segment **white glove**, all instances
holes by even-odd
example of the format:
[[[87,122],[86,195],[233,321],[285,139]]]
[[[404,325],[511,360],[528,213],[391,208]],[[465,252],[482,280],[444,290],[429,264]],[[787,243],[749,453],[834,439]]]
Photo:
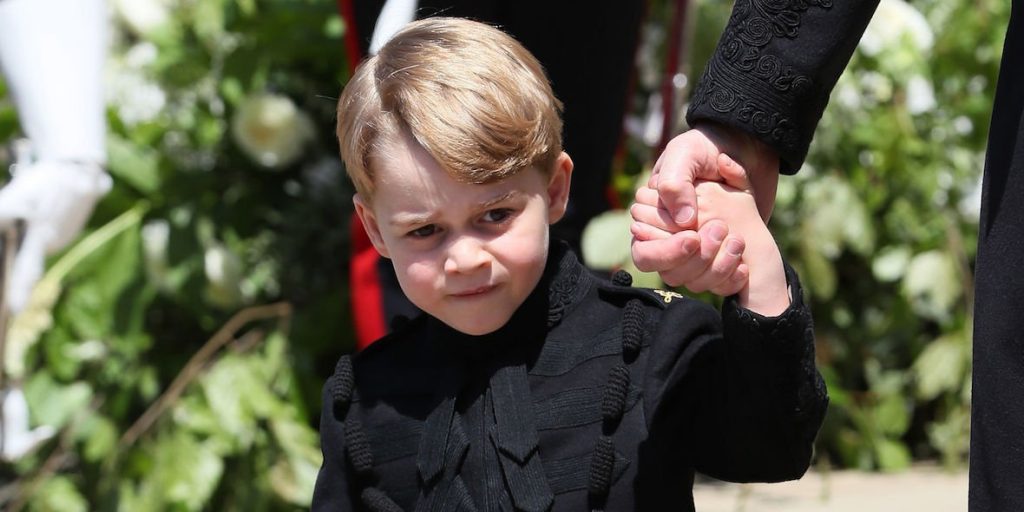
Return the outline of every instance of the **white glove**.
[[[22,130],[31,141],[36,160],[69,160],[105,163],[105,105],[102,85],[108,34],[108,16],[104,0],[0,0],[0,65],[17,109]]]
[[[417,0],[386,0],[379,14],[371,39],[369,53],[373,55],[397,33],[403,27],[414,20],[417,6]]]
[[[0,64],[18,112],[22,129],[30,140],[32,155],[19,155],[16,176],[0,193],[0,223],[9,223],[18,218],[27,221],[27,230],[7,284],[7,302],[13,313],[23,308],[34,284],[42,275],[44,256],[67,245],[80,231],[99,197],[110,189],[110,178],[99,167],[105,163],[105,108],[102,84],[108,33],[108,15],[104,0],[0,0]]]
[[[64,247],[76,237],[88,219],[96,202],[111,188],[111,178],[96,165],[50,161],[41,161],[16,166],[14,179],[0,191],[0,224],[8,224],[23,218],[26,222],[25,236],[16,256],[12,272],[5,291],[9,309],[16,313],[24,307],[34,285],[42,275],[45,256]]]
[[[14,387],[7,390],[0,390],[2,401],[3,421],[0,425],[0,458],[6,461],[15,461],[36,447],[40,443],[56,434],[56,430],[52,427],[45,424],[29,431],[29,413],[26,400],[20,387]]]

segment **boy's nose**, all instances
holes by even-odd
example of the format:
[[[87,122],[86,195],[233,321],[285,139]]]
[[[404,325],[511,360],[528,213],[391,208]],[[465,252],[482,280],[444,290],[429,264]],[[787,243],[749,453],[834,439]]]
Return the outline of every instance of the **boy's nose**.
[[[445,273],[465,273],[470,272],[486,265],[489,260],[489,257],[481,242],[471,237],[462,237],[454,241],[450,244],[444,267]]]

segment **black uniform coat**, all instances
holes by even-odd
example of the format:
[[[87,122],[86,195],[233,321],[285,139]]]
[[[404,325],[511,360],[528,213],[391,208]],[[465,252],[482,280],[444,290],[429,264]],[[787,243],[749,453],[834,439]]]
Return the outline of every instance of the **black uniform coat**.
[[[352,358],[343,357],[325,387],[321,431],[324,458],[313,500],[313,510],[511,510],[693,510],[692,485],[694,470],[732,481],[778,481],[798,478],[805,472],[827,401],[824,385],[815,368],[810,314],[803,302],[795,275],[788,273],[794,301],[780,317],[764,318],[727,300],[721,315],[704,303],[671,293],[632,288],[593,277],[563,245],[554,245],[542,282],[503,329],[480,338],[462,334],[424,314]]]
[[[1024,272],[1024,88],[1024,22],[1021,2],[1014,0],[1003,54],[986,157],[975,276],[974,341],[969,508],[972,512],[1024,510]],[[730,20],[715,52],[696,89],[687,118],[691,125],[700,121],[715,121],[743,130],[777,149],[782,159],[782,172],[794,172],[802,165],[811,138],[831,91],[877,5],[877,0],[737,0]]]

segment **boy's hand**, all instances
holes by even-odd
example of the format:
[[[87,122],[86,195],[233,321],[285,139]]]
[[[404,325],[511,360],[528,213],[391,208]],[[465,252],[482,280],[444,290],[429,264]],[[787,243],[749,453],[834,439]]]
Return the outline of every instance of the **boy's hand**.
[[[719,154],[727,154],[741,166],[749,177],[747,184],[757,203],[762,217],[766,223],[773,208],[779,174],[779,159],[774,150],[755,138],[738,130],[711,122],[702,122],[671,140],[654,165],[652,174],[647,186],[657,191],[670,216],[681,229],[697,229],[696,211],[699,207],[694,186],[700,180],[723,181],[737,188],[743,188],[730,181],[729,177],[721,175],[718,160]]]

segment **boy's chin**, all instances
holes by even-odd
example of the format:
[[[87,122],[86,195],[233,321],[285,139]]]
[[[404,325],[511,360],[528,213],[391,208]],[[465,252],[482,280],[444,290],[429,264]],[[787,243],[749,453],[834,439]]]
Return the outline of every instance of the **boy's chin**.
[[[469,336],[482,336],[490,334],[500,329],[510,320],[506,317],[503,321],[485,322],[476,322],[452,321],[449,319],[442,319],[443,322],[453,329]]]
[[[449,324],[454,329],[464,334],[472,336],[484,336],[492,333],[498,330],[502,327],[501,325],[492,327],[474,326],[467,328],[459,326],[452,326]]]

